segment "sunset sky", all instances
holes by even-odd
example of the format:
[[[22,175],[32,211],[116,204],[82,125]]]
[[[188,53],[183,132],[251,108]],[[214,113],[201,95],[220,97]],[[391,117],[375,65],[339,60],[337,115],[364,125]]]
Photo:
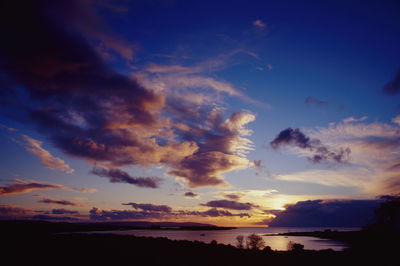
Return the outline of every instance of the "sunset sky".
[[[109,1],[44,1],[5,1],[0,4],[0,153],[0,219],[33,219],[79,221],[188,221],[237,226],[280,225],[312,225],[330,224],[344,226],[355,225],[368,216],[383,196],[400,194],[400,5],[398,1],[187,1],[162,0]]]

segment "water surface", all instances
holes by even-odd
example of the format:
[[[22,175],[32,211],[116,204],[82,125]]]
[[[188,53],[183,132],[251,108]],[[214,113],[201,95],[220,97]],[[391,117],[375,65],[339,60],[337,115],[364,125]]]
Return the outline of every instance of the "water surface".
[[[287,246],[290,241],[303,244],[305,249],[315,250],[330,249],[339,251],[347,247],[347,244],[337,241],[322,239],[313,237],[291,236],[265,236],[265,234],[273,234],[291,232],[300,232],[321,231],[328,229],[342,231],[358,230],[360,228],[340,228],[288,227],[272,227],[268,228],[256,227],[240,227],[230,230],[193,231],[187,230],[146,230],[140,229],[130,230],[91,232],[92,233],[109,233],[123,235],[129,235],[149,237],[165,237],[172,240],[178,240],[201,241],[207,243],[209,243],[214,240],[219,243],[235,245],[237,236],[240,235],[246,236],[254,233],[262,236],[267,245],[271,247],[274,250],[287,250]]]

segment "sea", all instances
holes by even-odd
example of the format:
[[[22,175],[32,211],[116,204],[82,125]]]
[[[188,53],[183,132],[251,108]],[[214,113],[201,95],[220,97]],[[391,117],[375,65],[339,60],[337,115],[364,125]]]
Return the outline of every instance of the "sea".
[[[304,245],[304,249],[313,250],[331,249],[337,251],[343,250],[348,247],[345,243],[337,241],[313,237],[299,236],[288,236],[270,235],[266,236],[266,234],[274,234],[292,232],[300,232],[323,231],[327,229],[341,231],[348,231],[359,230],[360,228],[326,227],[240,227],[230,230],[206,230],[202,231],[182,230],[145,230],[141,229],[129,230],[103,231],[89,232],[92,233],[108,233],[122,235],[130,235],[142,237],[162,237],[174,240],[180,240],[199,241],[209,243],[214,240],[218,243],[236,246],[236,237],[240,235],[245,237],[253,233],[261,236],[264,240],[267,246],[270,246],[274,250],[287,250],[290,241]]]

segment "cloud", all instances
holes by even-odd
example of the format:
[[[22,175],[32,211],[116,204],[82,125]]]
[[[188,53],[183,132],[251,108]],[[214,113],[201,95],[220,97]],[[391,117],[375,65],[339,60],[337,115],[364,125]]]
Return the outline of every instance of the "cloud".
[[[258,19],[253,22],[253,26],[257,28],[262,29],[266,28],[267,25],[262,21],[262,20]]]
[[[317,163],[325,161],[331,161],[337,163],[345,163],[348,159],[351,151],[350,148],[340,148],[335,151],[328,147],[322,144],[320,140],[316,139],[311,139],[308,137],[298,129],[293,130],[291,127],[280,132],[270,144],[272,148],[276,150],[283,146],[292,145],[303,150],[307,150],[311,153],[311,157],[309,157],[309,160],[314,163]]]
[[[245,195],[242,193],[237,192],[239,193],[234,193],[224,194],[223,196],[228,199],[230,200],[237,201]]]
[[[31,153],[39,157],[43,166],[48,168],[50,169],[62,171],[67,173],[70,174],[74,172],[74,169],[73,169],[61,159],[56,157],[52,156],[50,152],[41,147],[43,143],[37,140],[25,135],[23,135],[24,140],[28,143],[29,146],[25,146],[25,149]]]
[[[24,181],[24,180],[15,179],[13,184],[10,184],[0,187],[0,196],[5,196],[17,194],[27,193],[36,190],[49,190],[56,189],[67,190],[68,188],[64,186],[56,184],[47,184],[39,183],[33,180]]]
[[[348,147],[351,151],[352,156],[348,158],[346,164],[341,165],[339,169],[310,170],[284,174],[276,175],[275,178],[287,180],[317,183],[330,186],[345,186],[358,188],[360,193],[371,195],[379,195],[396,193],[400,188],[400,177],[397,167],[400,163],[400,127],[394,120],[392,124],[377,122],[365,122],[365,120],[355,123],[332,123],[327,127],[319,127],[306,130],[308,136],[298,144],[293,144],[294,147],[290,147],[291,151],[300,156],[308,156],[308,152],[303,152],[308,146],[313,139],[318,139],[328,147]],[[305,149],[297,149],[296,145],[303,145]]]
[[[309,227],[307,226],[318,227],[360,227],[365,225],[373,219],[374,209],[378,207],[380,202],[379,200],[333,200],[329,201],[317,200],[309,200],[307,201],[300,201],[294,204],[289,204],[285,206],[286,209],[282,211],[275,211],[271,213],[277,216],[269,222],[269,226],[276,226],[281,227],[292,226]]]
[[[304,103],[308,105],[314,105],[318,107],[324,107],[328,106],[329,102],[327,101],[325,101],[319,100],[311,96],[309,96],[305,99]]]
[[[97,189],[93,188],[83,188],[79,189],[75,189],[75,191],[83,193],[94,193],[98,191]]]
[[[133,177],[128,174],[128,173],[115,168],[111,169],[107,169],[98,167],[94,167],[91,171],[90,173],[98,176],[103,177],[109,178],[111,183],[126,183],[134,185],[139,187],[158,188],[160,183],[162,182],[162,179],[158,177]]]
[[[190,192],[185,192],[184,195],[185,197],[192,198],[197,198],[198,196],[199,195],[193,192],[189,191]]]
[[[157,220],[164,219],[175,219],[187,216],[216,217],[232,217],[237,216],[241,218],[246,217],[250,217],[250,215],[246,213],[232,213],[228,211],[224,210],[219,210],[215,208],[212,208],[208,210],[202,211],[175,210],[168,206],[164,205],[143,204],[131,203],[127,203],[123,205],[131,205],[133,208],[135,205],[137,210],[102,210],[98,208],[94,207],[90,210],[90,220],[131,220],[150,219],[148,220],[157,219]]]
[[[241,218],[245,217],[249,217],[251,216],[247,213],[232,213],[226,210],[219,210],[215,208],[213,208],[206,211],[181,211],[180,214],[183,215],[189,215],[207,217],[230,217],[237,216]]]
[[[57,200],[48,198],[44,198],[44,199],[38,201],[39,203],[52,204],[68,206],[79,206],[81,205],[77,203],[72,201],[66,200]]]
[[[398,115],[392,119],[392,122],[400,126],[400,115]]]
[[[400,92],[400,70],[399,68],[393,79],[383,86],[382,91],[383,89],[383,92],[389,95],[391,95],[396,94]]]
[[[51,220],[60,221],[75,221],[79,220],[78,218],[66,216],[54,216],[39,214],[41,215],[36,215],[32,216],[32,219],[41,220],[48,220],[53,221]]]
[[[197,137],[199,142],[199,150],[191,156],[188,156],[181,161],[172,165],[167,174],[177,176],[186,179],[190,187],[197,187],[213,185],[226,185],[225,181],[222,179],[221,174],[228,171],[243,169],[248,167],[250,163],[245,157],[247,151],[253,149],[252,142],[244,137],[253,133],[245,128],[246,124],[254,120],[255,116],[248,112],[243,112],[239,113],[233,113],[230,118],[224,121],[219,113],[211,113],[205,123],[214,129],[213,131],[203,132],[197,135],[192,136],[197,133],[185,135],[190,138]]]
[[[201,107],[205,104],[213,104],[218,103],[222,95],[227,95],[239,98],[249,103],[258,105],[267,108],[271,108],[271,106],[248,97],[241,91],[237,89],[229,82],[206,75],[211,72],[215,72],[226,67],[230,58],[239,53],[244,53],[256,58],[259,56],[249,51],[237,50],[230,53],[223,54],[213,59],[209,59],[191,66],[175,65],[163,65],[151,63],[144,67],[141,71],[133,73],[132,76],[140,81],[141,84],[158,92],[162,92],[167,98],[167,103],[171,103],[175,98],[180,102],[181,100],[193,104],[192,108],[196,109]]]
[[[64,214],[69,214],[73,215],[75,214],[79,214],[79,212],[77,211],[68,210],[64,209],[52,209],[52,214],[57,214],[55,215]]]
[[[24,208],[14,206],[6,205],[0,205],[0,219],[4,220],[13,219],[20,219],[27,216],[27,215],[32,214],[32,212]]]
[[[157,212],[164,212],[168,213],[172,212],[172,208],[166,205],[156,205],[148,203],[136,203],[130,202],[132,203],[122,203],[122,205],[128,205],[132,206],[132,208],[136,209],[140,209],[144,211]]]
[[[343,123],[347,124],[348,123],[360,122],[365,120],[368,119],[368,116],[364,116],[360,118],[349,117],[345,119],[343,119]]]
[[[258,207],[258,206],[248,202],[249,203],[243,203],[235,201],[227,200],[214,200],[200,205],[205,206],[216,208],[220,208],[236,210],[250,210],[254,208]]]
[[[160,212],[148,212],[142,211],[120,210],[101,210],[95,207],[93,207],[90,211],[90,219],[93,220],[122,220],[151,219],[157,219],[164,218],[165,214]]]
[[[137,165],[145,167],[159,166],[168,168],[168,174],[186,180],[191,187],[225,185],[223,174],[230,171],[244,169],[250,166],[245,154],[253,146],[248,137],[252,132],[245,127],[256,117],[248,111],[234,112],[230,117],[226,116],[220,102],[220,94],[237,97],[252,103],[256,103],[231,84],[223,80],[207,76],[206,70],[218,71],[230,56],[245,51],[238,51],[189,67],[176,65],[166,66],[150,65],[137,73],[135,77],[121,74],[110,67],[99,53],[98,43],[108,53],[116,53],[128,61],[132,59],[133,52],[127,44],[105,30],[104,24],[91,5],[84,2],[69,1],[58,4],[46,1],[27,3],[23,8],[12,2],[8,2],[0,17],[6,23],[1,23],[1,30],[7,38],[0,43],[1,73],[0,99],[5,115],[20,122],[33,124],[57,148],[68,155],[86,160],[90,165],[100,165],[105,168],[92,170],[114,182],[122,182],[144,187],[158,187],[158,181],[154,178],[132,177],[116,168],[126,166]],[[35,146],[35,154],[45,154],[41,144]],[[62,166],[60,159],[52,162]],[[64,164],[64,171],[69,171]],[[144,76],[138,81],[140,75]]]

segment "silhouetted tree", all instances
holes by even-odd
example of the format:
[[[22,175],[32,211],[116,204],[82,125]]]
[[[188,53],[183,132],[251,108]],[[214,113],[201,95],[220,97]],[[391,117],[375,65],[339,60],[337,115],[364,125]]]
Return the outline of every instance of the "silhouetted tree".
[[[300,244],[301,243],[296,243],[292,241],[288,241],[290,242],[287,245],[287,250],[291,251],[300,252],[298,251],[303,251],[304,249],[304,245]]]
[[[374,221],[372,227],[379,230],[392,231],[400,229],[400,197],[396,196],[382,196],[381,198],[383,201],[380,206],[380,207],[375,210]]]
[[[247,249],[256,250],[260,250],[264,248],[266,244],[262,237],[254,233],[248,236],[247,235],[246,241],[246,245]]]
[[[242,249],[244,248],[244,236],[242,235],[238,235],[236,238],[236,247]]]

